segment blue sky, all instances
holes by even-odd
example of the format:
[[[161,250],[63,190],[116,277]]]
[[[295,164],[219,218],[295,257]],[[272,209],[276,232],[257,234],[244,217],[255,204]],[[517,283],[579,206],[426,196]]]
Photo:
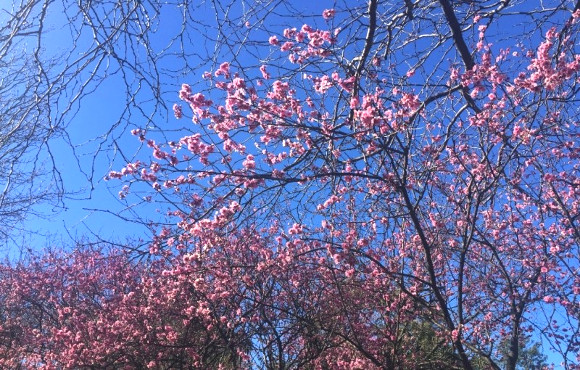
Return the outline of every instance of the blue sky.
[[[61,139],[49,143],[57,166],[60,170],[67,190],[75,194],[65,200],[63,209],[54,210],[46,206],[40,208],[45,217],[32,217],[23,224],[24,229],[33,232],[25,234],[18,240],[38,250],[48,247],[72,245],[76,241],[86,239],[93,240],[97,236],[105,240],[122,242],[126,239],[150,239],[151,235],[146,226],[140,223],[126,222],[117,216],[132,218],[139,216],[154,220],[163,219],[163,209],[154,204],[135,207],[137,213],[132,215],[127,209],[127,204],[119,200],[117,194],[123,185],[121,181],[104,182],[103,178],[109,170],[118,170],[126,164],[117,148],[122,148],[122,154],[131,160],[138,153],[141,158],[147,158],[149,150],[145,148],[139,152],[140,144],[129,132],[131,128],[142,128],[151,124],[148,119],[161,128],[176,129],[185,125],[184,121],[176,121],[170,112],[162,110],[154,112],[150,94],[144,92],[140,94],[138,104],[144,114],[136,114],[121,122],[127,129],[121,126],[113,131],[111,136],[103,138],[104,134],[117,122],[127,104],[127,97],[121,74],[117,73],[114,61],[110,59],[111,65],[106,78],[94,91],[80,102],[78,112],[74,115],[67,116],[67,130],[74,152],[69,144]],[[162,96],[169,108],[178,101],[177,92],[181,83],[200,83],[203,71],[201,59],[212,52],[211,46],[201,41],[203,37],[199,34],[199,39],[192,39],[188,44],[191,59],[187,63],[200,68],[188,70],[184,73],[164,74],[162,80],[166,94]],[[60,27],[65,18],[58,8],[53,8],[46,36],[47,53],[57,53],[68,48],[71,40],[66,28]],[[179,23],[175,22],[181,9],[176,7],[167,9],[161,15],[157,32],[151,44],[159,48],[164,47],[171,36],[179,30]],[[323,9],[332,7],[333,1],[301,1],[294,3],[296,8],[303,9],[305,14],[320,14]],[[178,70],[184,67],[184,61],[174,57],[168,57],[164,62],[166,68]],[[80,53],[91,46],[92,35],[84,34],[75,52]],[[200,7],[196,15],[210,23],[214,14],[206,8]],[[297,27],[301,25],[299,21],[292,19],[280,19],[279,33],[290,23]],[[214,62],[229,61],[223,49]],[[500,28],[492,28],[487,32],[500,36],[504,30]],[[102,68],[97,72],[104,78],[106,69]],[[249,57],[249,65],[256,65],[257,61]],[[507,38],[500,42],[508,44],[511,39]],[[213,60],[204,66],[211,69]],[[88,181],[87,176],[93,176],[92,183]],[[257,34],[266,39],[268,34]],[[142,56],[142,50],[136,53]]]
[[[68,138],[54,140],[48,143],[56,165],[62,176],[66,190],[71,193],[65,200],[62,209],[46,206],[37,208],[43,217],[32,216],[22,226],[25,232],[17,237],[11,251],[20,244],[38,250],[57,245],[73,245],[75,241],[97,237],[116,242],[138,238],[148,239],[152,237],[147,227],[140,223],[126,222],[117,216],[135,218],[128,209],[126,203],[120,201],[117,194],[123,185],[121,181],[104,182],[103,177],[111,170],[118,170],[126,164],[121,154],[131,160],[137,153],[144,160],[151,152],[146,148],[139,152],[140,142],[130,134],[130,129],[155,125],[162,129],[173,130],[187,124],[184,120],[178,122],[169,111],[161,110],[155,111],[152,95],[143,87],[138,94],[140,112],[131,107],[135,113],[119,122],[127,103],[127,93],[118,66],[111,57],[104,61],[111,64],[97,68],[98,86],[93,81],[94,90],[72,108],[77,113],[65,115]],[[178,101],[177,94],[181,83],[199,84],[203,71],[211,69],[213,64],[229,60],[225,52],[201,69],[202,59],[213,52],[210,45],[202,41],[206,35],[199,34],[200,30],[193,31],[185,52],[193,56],[187,62],[198,69],[185,68],[185,62],[177,57],[171,56],[171,52],[179,52],[179,45],[174,45],[165,51],[167,55],[160,64],[163,68],[186,72],[162,76],[163,101],[169,108]],[[56,4],[49,8],[43,38],[45,55],[59,55],[63,52],[68,53],[74,37],[66,26],[65,11]],[[170,38],[180,30],[181,7],[168,5],[160,15],[150,42],[157,52],[168,46]],[[305,14],[320,14],[324,8],[333,7],[330,1],[318,2],[302,1],[293,4]],[[92,34],[84,32],[73,52],[80,57],[93,48]],[[159,220],[163,210],[152,205],[136,208],[138,215],[146,219]],[[216,14],[205,4],[196,8],[196,18],[212,23]],[[267,40],[268,34],[256,32],[252,36]],[[144,57],[144,51],[137,49],[131,56]],[[110,127],[120,125],[105,137]],[[280,23],[279,34],[285,28],[286,24]],[[68,101],[59,102],[62,110]],[[205,29],[210,36],[214,30]],[[250,64],[257,65],[255,58]],[[287,18],[279,21],[290,22]],[[138,88],[134,84],[130,89]]]

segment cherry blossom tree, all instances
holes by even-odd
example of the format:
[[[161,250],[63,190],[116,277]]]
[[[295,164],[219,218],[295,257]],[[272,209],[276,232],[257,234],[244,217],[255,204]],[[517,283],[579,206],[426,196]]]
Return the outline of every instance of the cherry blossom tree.
[[[299,358],[313,347],[294,346],[286,336],[312,320],[327,347],[311,357],[313,362],[331,358],[345,366],[399,367],[401,326],[428,322],[441,342],[451,346],[461,367],[469,369],[484,358],[488,367],[499,368],[498,355],[509,370],[516,367],[521,341],[530,333],[541,333],[570,369],[578,360],[578,126],[578,75],[580,57],[577,51],[578,4],[562,2],[526,13],[523,3],[502,2],[484,5],[447,2],[383,4],[370,0],[364,8],[327,9],[311,24],[284,27],[268,38],[272,55],[255,73],[226,61],[204,75],[215,92],[196,92],[186,83],[178,94],[184,105],[174,105],[175,117],[192,119],[191,134],[159,144],[142,129],[133,132],[153,150],[152,160],[132,162],[109,178],[133,176],[136,182],[147,181],[162,198],[174,205],[172,214],[178,218],[177,229],[165,230],[151,247],[151,254],[172,255],[164,241],[167,236],[179,241],[177,250],[232,254],[230,268],[236,265],[235,242],[205,242],[208,233],[232,239],[249,232],[268,241],[248,248],[263,256],[247,270],[253,282],[264,265],[283,267],[280,273],[270,272],[277,303],[260,302],[269,312],[261,322],[277,322],[268,315],[285,317],[272,326],[280,361]],[[521,30],[534,23],[534,37],[501,38],[509,14],[518,14]],[[295,299],[302,313],[286,318]],[[508,343],[508,350],[500,354],[499,342]]]
[[[218,301],[203,296],[208,292],[198,288],[200,277],[193,274],[187,279],[176,279],[157,264],[146,267],[131,261],[125,253],[106,253],[101,249],[91,250],[84,248],[68,253],[48,253],[41,257],[35,257],[24,263],[2,266],[0,282],[3,286],[0,331],[2,339],[0,343],[0,364],[5,368],[101,368],[105,367],[152,368],[181,368],[191,366],[202,368],[224,366],[230,368],[239,366],[241,355],[238,351],[249,344],[243,342],[247,337],[239,335],[239,328],[226,328],[223,320],[217,320],[219,326],[212,327],[215,320],[209,304],[215,309]],[[229,306],[224,303],[222,310],[228,310]]]
[[[84,263],[49,262],[47,268],[6,268],[2,281],[44,281],[37,289],[52,286],[32,304],[24,284],[4,295],[3,337],[16,338],[2,348],[10,364],[74,367],[87,366],[277,368],[378,368],[516,368],[525,342],[531,337],[544,341],[565,368],[578,368],[580,345],[579,208],[578,86],[580,65],[577,38],[580,14],[580,2],[554,1],[537,4],[521,1],[450,2],[444,1],[369,2],[336,2],[303,23],[291,24],[292,5],[282,1],[268,17],[249,12],[243,23],[223,22],[220,33],[231,52],[203,74],[203,83],[182,84],[172,112],[186,128],[157,131],[148,126],[134,128],[133,135],[151,150],[151,156],[139,156],[106,177],[126,182],[118,195],[128,201],[143,200],[168,209],[167,226],[161,227],[137,266],[123,257],[82,256],[79,261],[100,261],[84,281]],[[79,285],[69,317],[68,291]],[[223,14],[235,16],[240,9],[215,6]],[[61,264],[71,271],[64,280]]]

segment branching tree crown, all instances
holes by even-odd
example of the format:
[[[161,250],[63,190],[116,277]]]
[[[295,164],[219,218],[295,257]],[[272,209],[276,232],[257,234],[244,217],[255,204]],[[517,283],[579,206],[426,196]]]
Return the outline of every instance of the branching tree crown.
[[[578,368],[580,307],[579,246],[580,183],[578,107],[580,2],[481,1],[477,2],[427,1],[335,2],[312,17],[298,17],[299,12],[286,2],[208,3],[215,10],[217,29],[215,61],[207,66],[200,83],[183,83],[172,111],[184,126],[153,127],[149,121],[131,131],[152,156],[138,155],[106,176],[126,181],[119,197],[149,201],[167,206],[173,224],[159,229],[146,254],[151,267],[137,274],[144,283],[128,288],[147,298],[118,309],[145,315],[121,317],[112,326],[123,338],[137,322],[153,317],[158,324],[150,327],[153,338],[135,351],[157,351],[159,357],[148,366],[173,366],[174,358],[186,365],[259,368],[516,368],[524,357],[521,351],[530,335],[542,338],[567,368]],[[81,348],[82,342],[99,343],[101,337],[88,335],[77,326],[78,337],[40,355],[33,361],[55,361],[68,348],[67,366],[91,366],[107,356]],[[83,321],[103,322],[97,309]],[[120,345],[119,363],[126,364],[127,352]],[[107,32],[102,45],[117,45]],[[89,16],[107,24],[97,11]],[[140,2],[136,9],[151,10]],[[69,324],[55,320],[57,328]]]

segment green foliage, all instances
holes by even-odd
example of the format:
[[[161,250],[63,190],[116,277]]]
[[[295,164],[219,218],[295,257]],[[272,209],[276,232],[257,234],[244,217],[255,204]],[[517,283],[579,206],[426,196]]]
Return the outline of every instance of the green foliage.
[[[520,341],[518,360],[516,367],[519,370],[540,370],[548,367],[547,356],[543,354],[541,344],[537,342],[533,342],[529,336]],[[501,348],[500,350],[502,358],[502,364],[505,365],[509,348],[509,344],[507,340],[501,343]]]

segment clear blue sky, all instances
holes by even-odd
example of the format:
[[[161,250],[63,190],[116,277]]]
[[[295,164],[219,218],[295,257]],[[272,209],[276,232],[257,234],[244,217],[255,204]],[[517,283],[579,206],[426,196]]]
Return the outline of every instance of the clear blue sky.
[[[67,116],[67,130],[74,152],[68,143],[59,139],[49,143],[57,167],[61,172],[66,189],[74,194],[64,201],[64,210],[41,205],[38,209],[44,217],[31,217],[22,225],[25,232],[14,241],[16,246],[22,243],[37,250],[69,243],[86,238],[91,239],[97,236],[104,240],[121,241],[127,238],[141,238],[148,239],[152,236],[143,224],[122,221],[118,216],[134,218],[127,209],[127,205],[119,200],[117,194],[123,185],[119,180],[107,182],[102,180],[109,170],[118,170],[126,164],[112,145],[112,138],[119,147],[123,148],[123,154],[130,157],[137,153],[140,143],[129,132],[131,128],[141,128],[147,125],[146,116],[135,114],[128,121],[129,129],[116,128],[106,140],[102,138],[112,125],[116,124],[127,104],[124,85],[120,74],[111,74],[116,68],[113,62],[113,67],[107,71],[107,76],[100,85],[80,102],[78,112],[73,116]],[[49,9],[43,38],[46,54],[58,55],[63,51],[69,51],[74,35],[70,35],[62,9],[56,4]],[[179,31],[180,7],[167,6],[159,18],[159,26],[151,41],[159,50],[167,45],[171,37]],[[164,85],[163,89],[168,92],[164,97],[168,108],[178,101],[177,94],[181,83],[195,84],[201,81],[202,70],[193,70],[184,74],[172,76],[164,76],[161,81]],[[333,1],[298,1],[293,5],[307,14],[319,15],[323,10],[332,6]],[[171,113],[161,111],[151,116],[155,125],[172,130],[186,123],[175,119]],[[203,36],[199,35],[199,44],[193,39],[186,52],[204,58],[213,51],[201,42]],[[158,220],[163,210],[152,205],[136,207],[138,214],[146,219]],[[92,34],[83,34],[75,51],[79,54],[92,47]],[[183,61],[175,57],[166,57],[163,62],[163,67],[177,70],[183,67]],[[196,18],[211,21],[215,15],[207,6],[197,8]],[[153,112],[153,104],[146,102],[150,95],[142,94],[140,107],[147,116]],[[280,22],[279,33],[295,19],[286,19]],[[150,153],[146,147],[138,155],[145,160]],[[216,62],[229,61],[225,55]],[[99,75],[104,76],[105,68],[100,68]],[[92,183],[87,180],[87,175],[94,176]],[[268,35],[264,33],[258,36],[267,40]],[[209,35],[215,30],[207,29]],[[193,65],[200,61],[191,61]]]
[[[146,240],[151,237],[146,227],[138,223],[125,222],[117,216],[133,218],[117,195],[123,184],[119,181],[106,182],[102,180],[109,170],[119,170],[125,163],[111,144],[111,138],[106,139],[104,147],[99,148],[100,138],[117,121],[126,105],[126,97],[120,74],[110,76],[93,92],[82,100],[77,114],[68,121],[68,135],[77,153],[73,153],[68,143],[56,141],[49,143],[56,163],[61,172],[67,190],[78,193],[65,201],[65,209],[55,212],[49,207],[41,207],[44,218],[32,217],[26,221],[23,228],[32,232],[24,234],[17,242],[23,241],[34,249],[72,244],[76,240],[94,240],[95,235],[105,240],[120,242],[127,238],[134,239],[142,238]],[[54,8],[46,28],[52,30],[46,34],[48,52],[64,50],[70,45],[70,36],[61,25],[64,21],[63,13]],[[166,76],[162,82],[167,84],[166,90],[175,92],[164,96],[169,107],[177,101],[178,86],[183,82],[192,83],[200,81],[203,70],[194,70],[182,75]],[[161,15],[161,23],[152,43],[164,46],[169,38],[178,30],[179,24],[172,21],[180,9],[174,8]],[[122,147],[125,155],[132,156],[138,151],[139,143],[127,130],[114,130],[115,143]],[[304,14],[321,14],[323,9],[332,7],[333,1],[301,1],[293,3],[297,9],[304,9]],[[156,125],[172,129],[180,126],[170,113],[160,112],[152,117]],[[142,217],[159,220],[164,210],[154,204],[149,206],[141,206],[136,210]],[[135,114],[129,122],[131,128],[139,128],[147,125],[146,117]],[[209,51],[202,43],[191,42],[192,54],[198,53],[204,58]],[[180,68],[184,62],[173,58],[166,58],[166,68]],[[501,28],[493,28],[488,32],[500,35],[511,25],[502,25]],[[144,100],[139,106],[145,113],[153,107]],[[91,185],[82,172],[95,174]],[[145,159],[150,151],[145,147],[140,156]],[[91,40],[89,36],[85,34],[86,49]],[[506,44],[511,40],[505,38],[501,42]],[[280,32],[287,24],[281,24],[279,28]],[[224,55],[219,61],[228,61]],[[207,19],[214,15],[208,11]],[[294,19],[285,19],[290,24]],[[83,44],[76,50],[83,50]],[[95,157],[93,173],[91,168]],[[263,34],[264,39],[269,35]]]

